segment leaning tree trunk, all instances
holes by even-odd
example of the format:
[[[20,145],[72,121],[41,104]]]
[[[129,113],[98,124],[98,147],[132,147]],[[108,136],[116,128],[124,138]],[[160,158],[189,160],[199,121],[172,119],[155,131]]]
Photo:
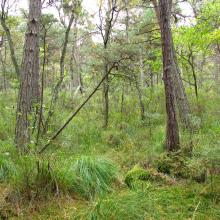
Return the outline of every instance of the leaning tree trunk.
[[[20,71],[19,64],[18,64],[15,52],[14,43],[12,39],[11,33],[9,28],[6,23],[5,17],[4,16],[6,15],[2,14],[0,21],[1,19],[1,25],[3,29],[4,30],[8,41],[10,52],[11,58],[16,74],[19,79],[20,75]]]
[[[176,68],[174,59],[173,55],[172,36],[170,25],[170,17],[171,13],[170,6],[170,1],[168,0],[160,0],[159,3],[160,12],[161,32],[162,49],[163,59],[163,66],[164,76],[163,74],[165,89],[166,104],[167,120],[166,143],[166,147],[168,151],[175,151],[179,149],[180,142],[179,141],[179,132],[178,127],[177,116],[175,108],[175,95],[174,76],[176,73]]]
[[[16,145],[21,151],[28,151],[28,146],[30,139],[30,130],[31,130],[30,126],[31,114],[33,111],[33,107],[36,106],[39,100],[39,83],[38,85],[39,78],[40,60],[39,56],[40,48],[39,42],[40,38],[40,28],[41,6],[41,0],[30,0],[29,5],[29,13],[27,27],[27,31],[25,35],[24,53],[22,62],[21,71],[21,78],[17,108],[16,123],[15,139]]]

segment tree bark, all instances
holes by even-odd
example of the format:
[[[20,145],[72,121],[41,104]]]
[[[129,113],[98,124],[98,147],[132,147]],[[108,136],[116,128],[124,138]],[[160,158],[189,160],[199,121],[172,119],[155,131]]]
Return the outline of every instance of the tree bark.
[[[172,36],[171,39],[171,51],[172,59],[174,62],[174,73],[172,76],[174,82],[175,102],[177,103],[178,111],[182,123],[186,129],[191,130],[190,121],[190,110],[188,101],[183,83],[181,78],[180,69],[179,69],[176,56],[174,46]],[[151,0],[152,4],[153,4],[158,23],[159,26],[162,33],[162,27],[160,13],[161,7],[159,7],[158,2],[157,0]],[[168,1],[169,5],[171,11],[172,4],[172,0],[170,0]]]
[[[176,68],[174,59],[173,55],[172,36],[170,25],[171,7],[171,0],[160,0],[159,3],[160,14],[161,40],[162,44],[163,64],[163,78],[165,87],[166,107],[167,116],[166,139],[166,147],[168,151],[176,151],[180,148],[179,133],[176,110],[175,109],[175,97],[174,76],[176,73]]]
[[[30,0],[29,5],[29,13],[27,26],[27,30],[25,36],[24,52],[22,64],[21,69],[21,79],[19,93],[17,108],[16,122],[15,137],[15,142],[18,149],[24,152],[28,151],[28,147],[30,140],[30,130],[31,132],[30,123],[34,106],[36,106],[39,100],[39,80],[40,58],[39,56],[40,48],[39,42],[40,38],[40,28],[41,6],[41,0]]]

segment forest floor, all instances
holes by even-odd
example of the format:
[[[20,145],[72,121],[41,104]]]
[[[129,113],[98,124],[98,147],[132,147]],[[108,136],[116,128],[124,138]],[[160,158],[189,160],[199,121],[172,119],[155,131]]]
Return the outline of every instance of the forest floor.
[[[217,97],[210,97],[205,106],[200,106],[199,116],[193,118],[194,122],[194,131],[191,137],[187,132],[181,131],[181,140],[183,150],[193,145],[193,153],[189,158],[181,153],[173,156],[175,163],[164,153],[164,146],[165,116],[163,108],[159,104],[149,105],[147,117],[144,121],[140,121],[138,109],[132,107],[138,104],[128,99],[123,116],[116,106],[110,113],[110,122],[108,130],[101,129],[102,118],[98,109],[102,106],[96,105],[99,101],[95,100],[87,105],[62,134],[47,150],[43,155],[37,155],[33,153],[24,157],[18,156],[13,142],[13,138],[15,115],[15,97],[7,98],[1,95],[0,100],[0,155],[0,212],[2,219],[50,219],[126,220],[159,219],[220,219],[220,182],[219,167],[220,155],[219,151],[220,141],[220,116],[218,112],[218,106],[212,105],[213,101]],[[63,103],[69,103],[68,97],[64,97],[59,105],[48,135],[49,136],[60,126],[73,108]],[[69,169],[69,164],[75,164],[73,168]],[[75,177],[75,172],[80,172],[79,176]],[[157,102],[162,103],[162,99]]]

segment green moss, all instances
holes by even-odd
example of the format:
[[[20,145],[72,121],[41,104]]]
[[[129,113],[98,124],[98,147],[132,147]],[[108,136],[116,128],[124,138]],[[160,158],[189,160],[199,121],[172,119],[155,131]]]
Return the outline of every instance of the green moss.
[[[125,181],[126,185],[130,188],[134,188],[135,182],[140,181],[138,180],[142,181],[145,181],[150,180],[151,176],[151,174],[146,170],[142,168],[138,165],[136,165],[129,171],[128,171],[125,177]]]
[[[125,177],[125,182],[128,187],[133,189],[136,188],[144,183],[148,182],[165,183],[173,183],[173,180],[167,176],[163,174],[158,172],[154,169],[150,168],[148,169],[144,169],[139,166],[140,165],[136,165],[129,171],[128,171]]]

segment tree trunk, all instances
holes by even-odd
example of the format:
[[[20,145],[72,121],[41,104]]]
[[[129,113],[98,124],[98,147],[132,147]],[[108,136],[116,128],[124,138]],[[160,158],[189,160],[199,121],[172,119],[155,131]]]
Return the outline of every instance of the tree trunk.
[[[65,61],[67,48],[69,40],[69,35],[75,16],[74,12],[72,12],[68,25],[65,32],[65,37],[62,49],[60,60],[60,74],[59,79],[54,88],[54,89],[51,100],[49,109],[47,118],[45,124],[44,133],[47,132],[50,120],[54,113],[56,103],[59,96],[59,93],[64,79],[64,75]]]
[[[140,112],[140,116],[141,120],[144,120],[145,116],[145,110],[144,103],[142,99],[142,91],[140,83],[140,80],[138,80],[138,77],[135,77],[135,85],[137,92],[139,104]]]
[[[106,75],[105,79],[103,83],[103,113],[104,119],[103,124],[103,128],[107,128],[108,127],[109,113],[109,78],[107,73],[109,72],[108,65],[108,57],[107,50],[110,38],[110,34],[112,29],[112,24],[114,16],[114,6],[113,6],[111,1],[109,0],[108,1],[108,9],[106,13],[105,24],[104,31],[104,35],[102,29],[103,45],[104,52],[103,63],[103,75]]]
[[[107,56],[105,52],[103,63],[103,75],[106,75],[106,77],[103,83],[103,117],[104,115],[103,127],[106,128],[108,127],[109,111],[109,79],[107,74],[108,72],[108,65]],[[104,50],[108,49],[107,48],[107,45],[104,45]]]
[[[27,26],[27,31],[25,35],[24,53],[23,58],[21,69],[21,79],[19,93],[16,119],[15,142],[18,149],[24,152],[28,150],[28,146],[30,139],[30,132],[31,128],[30,127],[31,113],[33,112],[33,108],[39,100],[39,86],[38,82],[39,80],[40,58],[39,56],[40,48],[39,42],[40,38],[40,28],[41,6],[41,0],[30,0],[29,5],[29,14]]]
[[[6,53],[5,54],[5,59],[3,58],[2,51],[3,47],[0,46],[0,58],[2,66],[2,70],[3,76],[2,75],[3,79],[3,88],[6,93],[7,88],[6,75],[6,70],[7,72],[6,67]],[[6,52],[6,47],[5,49],[4,47],[5,52]],[[4,46],[4,44],[2,45]]]
[[[188,57],[188,62],[191,68],[194,82],[194,88],[197,101],[198,101],[198,89],[197,78],[195,68],[194,56],[192,51],[190,51],[189,58]]]
[[[70,90],[73,98],[75,95],[76,91],[80,90],[82,94],[83,90],[83,85],[81,72],[79,60],[79,46],[77,45],[78,31],[77,22],[78,24],[78,18],[76,17],[74,24],[74,34],[72,48],[71,52],[70,67],[70,79],[71,77]]]
[[[47,33],[48,29],[45,28],[44,30],[43,39],[43,61],[42,65],[41,80],[41,89],[40,100],[40,104],[38,122],[36,138],[35,145],[39,144],[38,143],[41,132],[41,125],[43,125],[43,112],[44,96],[45,79],[45,75],[46,59],[46,43]]]
[[[12,62],[17,76],[19,79],[20,75],[20,67],[19,67],[15,53],[14,44],[12,39],[10,30],[6,24],[6,22],[2,14],[1,21],[1,25],[3,29],[4,30],[8,41],[11,57]]]
[[[163,78],[165,87],[166,107],[167,117],[166,140],[166,147],[168,151],[176,151],[180,148],[179,133],[177,118],[175,107],[175,95],[174,76],[176,73],[176,68],[174,59],[173,54],[173,48],[172,35],[170,26],[171,6],[169,0],[159,0],[160,17],[161,37],[162,44],[163,64],[163,69],[164,73]]]
[[[190,110],[188,101],[183,83],[181,78],[180,69],[179,69],[176,56],[174,46],[172,36],[171,38],[171,53],[172,59],[174,63],[174,73],[172,76],[174,83],[175,100],[177,104],[179,115],[182,122],[185,128],[190,130]],[[157,0],[151,0],[155,10],[155,12],[161,32],[163,27],[162,26],[160,14],[161,13],[160,11],[161,9],[158,4]],[[171,10],[172,0],[169,0],[168,3]]]
[[[173,77],[175,93],[175,98],[177,105],[180,118],[184,128],[189,130],[191,132],[190,113],[190,109],[188,100],[183,83],[182,79],[181,78],[181,73],[178,65],[173,42],[172,40],[172,51],[174,63],[175,70]]]

